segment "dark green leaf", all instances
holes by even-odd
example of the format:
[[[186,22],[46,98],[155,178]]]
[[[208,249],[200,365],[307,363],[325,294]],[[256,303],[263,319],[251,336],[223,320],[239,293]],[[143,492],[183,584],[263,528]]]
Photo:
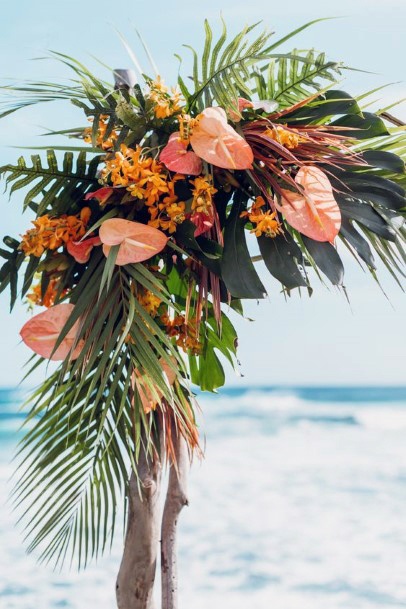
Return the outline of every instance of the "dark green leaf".
[[[331,243],[315,241],[305,236],[302,237],[302,238],[307,250],[317,266],[328,278],[333,285],[343,285],[344,270],[344,266],[335,248]]]
[[[339,205],[342,215],[349,220],[355,220],[360,223],[374,233],[385,239],[392,241],[396,241],[396,233],[380,215],[367,203],[363,203],[345,195],[335,194],[335,196]]]
[[[395,154],[390,152],[377,150],[368,150],[364,152],[363,151],[362,156],[364,159],[370,166],[388,170],[397,173],[405,173],[405,163],[402,158]]]
[[[292,289],[301,286],[305,287],[307,284],[298,266],[298,262],[302,262],[302,254],[300,249],[289,233],[283,235],[279,235],[273,238],[262,236],[258,238],[259,247],[265,264],[270,273],[288,289]]]
[[[290,114],[284,116],[283,120],[289,123],[301,123],[308,124],[312,122],[317,121],[328,116],[344,115],[359,114],[361,111],[356,101],[347,92],[336,90],[329,90],[309,104],[301,108]]]
[[[342,217],[340,232],[340,235],[353,247],[360,257],[371,269],[375,269],[375,263],[371,249],[368,243],[352,225],[352,223],[346,217]]]
[[[383,136],[390,135],[383,120],[373,113],[364,112],[362,117],[354,114],[341,117],[333,122],[332,125],[345,127],[342,133],[346,136],[358,139],[359,140],[373,138],[379,136]]]
[[[245,220],[239,216],[243,210],[241,200],[237,197],[234,202],[229,216],[226,223],[224,234],[224,250],[221,262],[221,274],[224,282],[231,295],[235,298],[246,298],[258,299],[266,297],[266,291],[253,265],[246,241],[245,230]]]

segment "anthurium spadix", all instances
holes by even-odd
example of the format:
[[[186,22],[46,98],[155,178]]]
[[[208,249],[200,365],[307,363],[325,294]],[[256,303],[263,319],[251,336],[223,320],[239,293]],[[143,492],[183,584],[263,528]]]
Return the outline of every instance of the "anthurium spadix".
[[[334,197],[332,187],[325,173],[315,166],[303,166],[296,175],[295,180],[302,192],[296,192],[282,188],[282,197],[279,203],[275,197],[275,205],[290,225],[301,233],[316,241],[325,242],[333,242],[341,227],[341,215],[339,207]]]
[[[54,350],[57,341],[63,328],[71,315],[75,305],[68,303],[61,303],[49,308],[45,311],[38,314],[33,317],[25,323],[20,332],[21,337],[24,343],[37,354],[47,359],[54,361],[60,361],[65,360],[68,355],[72,361],[76,359],[83,348],[84,341],[80,340],[72,352],[72,349],[76,341],[79,325],[79,321],[76,322],[63,339],[61,343],[56,350]]]
[[[105,221],[100,227],[99,236],[103,246],[103,252],[107,258],[112,246],[120,245],[115,263],[120,266],[128,264],[142,262],[152,257],[164,249],[169,238],[161,231],[153,227],[138,222],[122,219],[113,218]]]

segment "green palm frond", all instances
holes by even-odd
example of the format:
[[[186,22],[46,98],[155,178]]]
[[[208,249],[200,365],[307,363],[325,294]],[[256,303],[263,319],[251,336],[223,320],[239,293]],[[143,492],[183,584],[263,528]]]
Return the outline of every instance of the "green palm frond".
[[[67,100],[85,110],[87,114],[93,113],[97,115],[101,113],[109,114],[115,108],[114,91],[110,83],[104,81],[94,76],[90,70],[80,62],[70,56],[56,52],[52,52],[51,57],[61,62],[75,73],[76,78],[63,82],[56,83],[52,82],[30,81],[25,82],[21,85],[13,83],[4,85],[0,87],[1,100],[0,105],[0,118],[12,113],[22,108],[46,102],[61,100]]]
[[[249,34],[259,25],[247,26],[234,37],[231,42],[227,42],[227,30],[223,21],[222,33],[214,45],[211,25],[205,20],[205,41],[200,66],[198,53],[191,46],[185,45],[193,53],[193,68],[191,78],[193,82],[193,93],[190,93],[184,79],[179,75],[179,84],[187,102],[188,111],[194,108],[200,110],[216,101],[221,106],[234,108],[239,94],[250,97],[256,85],[261,99],[285,99],[285,93],[293,87],[291,95],[295,101],[308,96],[309,92],[320,89],[320,80],[336,81],[342,64],[327,61],[323,53],[317,54],[313,51],[284,53],[278,53],[274,51],[288,40],[318,21],[310,22],[288,34],[281,39],[267,46],[272,34],[264,31],[251,42]],[[267,71],[267,82],[263,75]]]
[[[281,108],[288,107],[311,96],[325,86],[326,82],[336,83],[344,65],[327,60],[325,53],[317,53],[313,50],[305,51],[299,51],[294,49],[290,57],[281,56],[271,60],[264,71],[255,74],[256,91],[260,99],[268,99],[278,101]]]
[[[90,187],[97,185],[97,168],[100,161],[100,156],[93,157],[88,163],[85,151],[80,152],[76,158],[72,152],[66,152],[60,164],[53,149],[47,151],[46,161],[48,165],[44,166],[40,155],[31,155],[31,165],[28,165],[24,157],[20,157],[16,165],[7,165],[0,167],[0,175],[6,175],[6,185],[9,189],[10,195],[23,188],[29,188],[24,199],[24,210],[31,204],[36,197],[42,197],[37,210],[38,215],[45,213],[50,206],[59,213],[64,213],[66,209],[73,209],[76,202],[81,200]]]
[[[143,450],[152,455],[157,449],[154,413],[145,414],[134,380],[134,371],[138,371],[152,396],[163,399],[181,426],[186,429],[193,413],[185,408],[182,380],[186,373],[184,361],[155,321],[138,302],[134,294],[134,283],[152,291],[164,302],[174,306],[161,280],[141,264],[131,265],[116,272],[99,297],[100,285],[109,261],[100,252],[95,254],[69,298],[75,305],[74,313],[61,334],[59,343],[77,319],[81,320],[80,340],[84,340],[83,348],[75,362],[66,361],[32,396],[27,431],[20,450],[22,474],[15,490],[15,503],[20,508],[29,507],[29,519],[23,516],[29,551],[38,551],[42,560],[61,564],[67,558],[76,559],[81,567],[108,548],[114,535],[118,502],[123,500],[130,466],[136,471],[139,451]],[[162,373],[162,360],[174,370],[179,380],[173,389],[169,386]],[[142,445],[142,438],[147,438],[147,445]]]

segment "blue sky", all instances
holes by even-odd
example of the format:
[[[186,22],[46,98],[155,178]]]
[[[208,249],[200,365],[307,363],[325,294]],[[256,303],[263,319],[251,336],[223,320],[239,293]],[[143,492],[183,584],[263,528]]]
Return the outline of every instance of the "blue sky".
[[[115,68],[131,66],[114,28],[120,30],[143,59],[133,28],[140,29],[150,48],[167,83],[175,79],[178,65],[172,54],[180,51],[187,59],[187,51],[180,46],[185,42],[199,47],[202,40],[202,22],[206,16],[216,27],[221,10],[231,32],[258,20],[281,36],[310,20],[321,17],[340,17],[316,25],[299,36],[284,49],[314,47],[325,52],[330,58],[373,73],[348,72],[342,87],[355,94],[389,83],[397,83],[377,95],[376,106],[381,107],[406,96],[405,43],[404,29],[406,6],[404,0],[342,0],[339,4],[317,0],[281,2],[258,0],[254,3],[207,0],[201,3],[157,1],[153,3],[123,0],[118,3],[96,0],[62,2],[42,0],[21,0],[17,3],[8,2],[2,8],[2,35],[0,41],[0,78],[58,80],[67,77],[61,66],[52,61],[33,61],[51,49],[71,54],[108,77],[92,56]],[[277,284],[264,271],[263,276],[270,298],[258,304],[249,302],[245,312],[256,322],[235,319],[240,338],[241,380],[229,373],[228,384],[405,384],[406,363],[405,296],[383,272],[382,279],[389,302],[370,277],[361,271],[347,255],[342,254],[347,263],[346,284],[352,305],[335,289],[327,289],[315,280],[313,297],[295,294],[286,303]],[[21,152],[9,146],[44,145],[44,138],[38,138],[44,127],[61,128],[83,123],[83,119],[73,108],[60,104],[46,105],[25,110],[2,121],[0,128],[0,164],[15,160]],[[27,317],[26,307],[18,306],[12,316],[8,315],[6,298],[0,297],[0,385],[14,385],[21,379],[21,368],[30,353],[19,341],[18,331]],[[30,220],[29,216],[21,217],[21,201],[17,195],[9,203],[7,195],[1,194],[2,233],[18,234],[24,231]],[[406,108],[404,103],[396,112],[406,120]]]

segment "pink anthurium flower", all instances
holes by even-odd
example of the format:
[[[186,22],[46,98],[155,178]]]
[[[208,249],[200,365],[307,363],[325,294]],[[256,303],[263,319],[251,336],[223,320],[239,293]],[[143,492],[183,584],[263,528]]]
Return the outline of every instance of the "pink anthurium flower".
[[[88,262],[93,247],[101,245],[101,239],[97,236],[86,239],[82,241],[69,241],[67,244],[67,250],[70,255],[79,263],[83,264]]]
[[[295,178],[296,183],[303,189],[302,193],[282,189],[283,196],[280,205],[275,198],[275,204],[277,208],[284,216],[289,224],[298,231],[314,240],[324,242],[333,242],[341,227],[341,215],[339,207],[334,197],[332,187],[325,173],[315,166],[303,166],[298,172]]]
[[[188,141],[183,141],[180,137],[180,132],[174,132],[169,138],[168,143],[162,151],[159,158],[162,163],[171,171],[187,175],[199,175],[202,171],[202,161],[192,150],[188,151]]]
[[[102,187],[96,191],[86,194],[84,198],[86,201],[92,199],[97,199],[100,204],[101,205],[105,205],[108,200],[113,193],[114,192],[114,188],[110,187]]]
[[[138,222],[113,218],[103,222],[99,231],[99,236],[103,246],[103,252],[107,258],[112,246],[120,245],[116,260],[116,264],[120,266],[128,264],[141,262],[150,258],[164,249],[169,238],[162,231],[147,225]]]
[[[74,308],[74,304],[62,303],[49,308],[45,311],[33,317],[25,323],[20,332],[22,339],[27,346],[40,356],[53,361],[59,361],[64,360],[68,355],[72,361],[78,357],[84,345],[84,341],[81,339],[72,352],[72,348],[75,343],[79,327],[79,321],[76,322],[66,335],[57,349],[53,352],[58,338],[64,326],[71,315]]]
[[[199,157],[217,167],[228,169],[248,169],[252,167],[253,160],[253,153],[251,148],[244,138],[237,133],[227,122],[226,112],[221,107],[208,107],[199,115],[190,136],[190,142],[194,151]]]

